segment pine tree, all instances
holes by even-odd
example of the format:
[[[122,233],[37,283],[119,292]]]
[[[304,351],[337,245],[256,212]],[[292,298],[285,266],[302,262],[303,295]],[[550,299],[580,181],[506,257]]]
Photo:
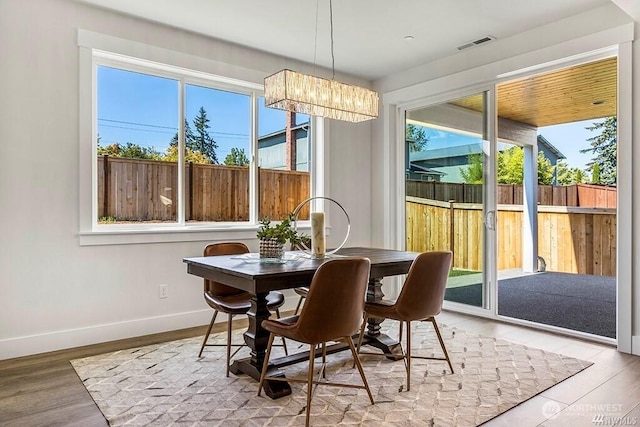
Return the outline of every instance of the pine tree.
[[[190,150],[196,153],[200,153],[209,159],[209,163],[218,164],[218,159],[216,153],[218,146],[215,140],[210,135],[208,130],[210,129],[209,122],[206,111],[203,107],[200,107],[198,115],[193,120],[194,132],[185,118],[185,125],[184,123],[185,133],[185,147]],[[178,140],[178,132],[176,132],[173,137],[170,143],[171,146],[177,146]]]
[[[209,134],[208,130],[210,127],[208,123],[211,121],[207,118],[207,114],[203,107],[200,107],[198,115],[193,119],[195,140],[194,142],[194,146],[187,145],[187,148],[190,148],[195,151],[198,151],[207,156],[213,164],[219,164],[215,150],[219,147],[217,144]]]
[[[594,165],[599,164],[599,182],[603,184],[612,185],[616,185],[617,177],[617,116],[607,117],[602,122],[594,122],[592,126],[586,127],[587,130],[594,131],[600,131],[600,134],[586,140],[592,144],[590,148],[580,150],[581,153],[593,153],[594,155],[591,162],[587,164],[587,170],[593,173]]]
[[[408,143],[410,152],[416,152],[424,150],[429,140],[429,139],[426,135],[424,128],[411,124],[406,124],[405,134],[405,138]]]
[[[249,160],[246,155],[245,151],[241,148],[237,148],[233,147],[230,153],[225,158],[223,164],[230,166],[240,166],[244,167],[249,165]]]

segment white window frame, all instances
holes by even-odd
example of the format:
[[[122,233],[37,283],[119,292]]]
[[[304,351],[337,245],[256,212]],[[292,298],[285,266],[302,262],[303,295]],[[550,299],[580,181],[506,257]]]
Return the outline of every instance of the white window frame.
[[[80,245],[101,245],[222,240],[235,239],[255,239],[258,222],[259,195],[257,186],[258,170],[258,96],[264,96],[263,83],[252,76],[247,80],[228,77],[197,69],[203,65],[213,65],[212,61],[104,35],[84,30],[78,30],[79,56],[79,93],[80,97],[79,128],[79,220],[80,227],[78,235]],[[185,219],[184,144],[183,135],[184,119],[179,119],[178,200],[176,223],[97,224],[97,145],[94,138],[97,133],[97,66],[104,66],[177,80],[179,84],[179,116],[184,118],[184,87],[188,84],[202,86],[250,96],[251,108],[250,139],[250,206],[249,221],[188,223]],[[311,160],[310,169],[311,195],[320,196],[324,193],[323,177],[325,168],[323,118],[310,117],[312,131],[309,137]],[[303,230],[309,226],[306,222],[300,224]],[[163,62],[156,61],[154,56],[160,56]],[[226,64],[225,68],[234,71],[232,67]],[[266,73],[259,73],[263,78]]]

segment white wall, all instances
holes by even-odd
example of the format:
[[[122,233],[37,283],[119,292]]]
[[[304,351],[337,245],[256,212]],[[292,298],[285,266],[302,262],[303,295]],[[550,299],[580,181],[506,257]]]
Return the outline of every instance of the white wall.
[[[372,170],[383,171],[372,176],[372,187],[380,190],[372,195],[372,210],[383,215],[372,217],[372,241],[402,247],[401,235],[404,214],[401,206],[389,203],[402,188],[402,177],[396,173],[399,149],[395,142],[403,139],[396,135],[395,124],[400,106],[412,108],[428,104],[429,100],[441,99],[450,91],[460,91],[454,97],[463,96],[465,90],[482,90],[506,74],[513,73],[510,77],[528,68],[563,60],[633,40],[634,30],[631,19],[612,3],[603,7],[531,30],[510,38],[499,40],[463,53],[385,77],[374,83],[374,88],[382,93],[384,115],[373,127]],[[618,336],[620,350],[640,354],[640,283],[635,280],[640,263],[640,203],[635,199],[631,202],[631,183],[624,181],[620,187],[619,209],[618,253],[619,257],[618,280],[622,294],[618,301],[624,308],[633,295],[633,305],[629,304],[629,309],[619,313],[619,320],[626,325],[623,336]],[[640,119],[640,41],[633,41],[633,119],[624,121],[629,128]],[[640,150],[632,150],[632,141],[640,137],[640,129],[635,125],[632,139],[619,140],[619,150],[626,155],[633,153],[634,165],[640,163]],[[633,176],[633,186],[640,186],[640,168],[633,169],[624,157],[619,165],[619,172],[623,177]],[[633,242],[629,241],[630,229],[633,233]],[[627,209],[631,209],[633,214],[629,216]],[[636,23],[635,34],[640,29]],[[626,114],[619,111],[619,118]],[[625,86],[624,91],[628,91],[630,86]],[[628,55],[620,63],[627,61]]]
[[[77,32],[79,28],[219,61],[218,70],[233,75],[240,66],[251,76],[265,76],[285,67],[295,67],[303,72],[313,71],[311,66],[141,20],[127,17],[67,0],[0,0],[0,302],[0,359],[193,326],[208,323],[211,314],[202,297],[202,280],[187,274],[181,258],[201,255],[204,242],[190,242],[92,246],[79,246],[79,101]],[[325,187],[328,195],[342,202],[352,215],[351,245],[369,245],[371,224],[370,203],[370,124],[350,125],[329,125],[326,159],[331,167],[325,174]],[[158,299],[158,287],[161,283],[169,285],[169,299]],[[369,83],[346,76],[338,77],[363,86]],[[337,244],[338,237],[331,235],[328,245]],[[297,299],[291,298],[288,303],[294,307]],[[248,242],[255,250],[257,243],[252,240]]]

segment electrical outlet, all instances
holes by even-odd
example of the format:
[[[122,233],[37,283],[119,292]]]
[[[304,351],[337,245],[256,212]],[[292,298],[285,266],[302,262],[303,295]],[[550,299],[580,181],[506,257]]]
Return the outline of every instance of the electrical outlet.
[[[159,298],[167,298],[168,296],[168,285],[166,284],[161,284],[163,285],[159,285]]]

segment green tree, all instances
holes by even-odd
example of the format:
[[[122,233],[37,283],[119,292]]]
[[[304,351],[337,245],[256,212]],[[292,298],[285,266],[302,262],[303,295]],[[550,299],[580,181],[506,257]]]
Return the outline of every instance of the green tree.
[[[497,160],[497,181],[501,184],[521,184],[523,180],[524,162],[524,157],[522,147],[515,146],[498,153]]]
[[[187,120],[185,119],[184,123],[185,135],[185,141],[186,145],[191,145],[195,142],[195,137],[193,133]],[[172,138],[171,142],[170,143],[171,146],[177,146],[178,144],[178,132],[176,132]]]
[[[230,166],[240,166],[244,167],[249,165],[249,160],[246,155],[245,151],[241,148],[237,148],[233,147],[230,153],[225,158],[223,164]]]
[[[570,168],[565,160],[559,160],[556,166],[557,180],[558,184],[563,185],[570,185],[574,184],[583,183],[585,179],[584,177],[584,173],[581,169],[576,167]]]
[[[210,163],[218,164],[218,160],[216,152],[218,145],[209,133],[210,126],[206,111],[203,107],[200,107],[198,114],[193,120],[193,131],[186,118],[184,123],[185,135],[185,147],[195,152],[200,152],[210,160]],[[178,132],[176,132],[173,137],[170,143],[171,146],[177,146],[178,142]]]
[[[209,164],[211,163],[210,159],[203,154],[199,152],[187,148],[185,156],[185,162],[191,162],[199,164]],[[170,145],[167,149],[165,154],[162,159],[164,161],[178,162],[178,149],[177,145]]]
[[[209,123],[210,121],[207,117],[207,113],[203,107],[200,107],[198,115],[193,119],[194,129],[194,144],[187,144],[187,148],[200,152],[208,157],[213,164],[218,164],[218,161],[216,153],[218,146],[214,139],[210,135],[208,130],[210,129]]]
[[[162,160],[162,154],[154,149],[149,147],[144,147],[128,142],[124,145],[119,143],[115,143],[104,147],[98,146],[97,151],[99,155],[107,155],[116,157],[133,158],[152,160]]]
[[[429,140],[423,127],[420,127],[413,124],[407,123],[405,131],[405,138],[408,143],[410,152],[416,152],[424,150]]]
[[[465,168],[460,168],[460,173],[465,183],[474,184],[479,184],[483,183],[483,159],[482,154],[472,154],[468,156],[468,166]]]
[[[501,184],[522,184],[523,180],[524,162],[524,152],[522,148],[517,146],[498,152],[497,160],[497,181]],[[468,156],[469,165],[465,168],[460,169],[461,175],[465,183],[473,183],[475,184],[483,182],[483,175],[482,154],[473,154]],[[542,185],[550,185],[553,181],[553,176],[554,168],[550,161],[545,157],[543,151],[538,151],[538,183]]]
[[[592,178],[591,182],[594,184],[599,184],[601,179],[600,174],[600,164],[598,163],[594,163],[592,167]]]
[[[543,185],[549,185],[553,184],[554,168],[549,159],[545,157],[543,151],[538,151],[538,156],[537,163],[538,169],[537,173],[538,177],[538,184]]]
[[[590,148],[580,150],[581,153],[592,153],[594,156],[591,162],[587,164],[587,170],[593,173],[593,168],[597,163],[599,166],[599,182],[608,185],[616,185],[617,179],[617,116],[606,117],[602,122],[595,122],[590,126],[585,128],[590,131],[599,131],[600,134],[586,140],[591,144]]]

